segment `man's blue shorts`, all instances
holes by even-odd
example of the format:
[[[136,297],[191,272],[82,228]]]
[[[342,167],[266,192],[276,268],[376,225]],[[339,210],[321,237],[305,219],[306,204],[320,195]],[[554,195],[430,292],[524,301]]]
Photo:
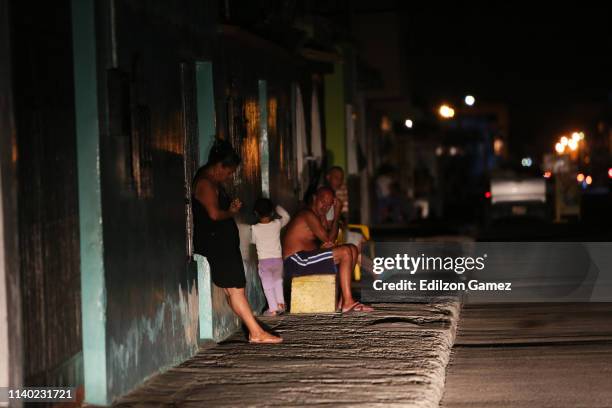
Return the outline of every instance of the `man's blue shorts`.
[[[337,270],[333,257],[333,253],[331,249],[318,249],[310,251],[300,251],[291,255],[284,260],[284,269],[286,274],[291,277],[296,276],[323,274],[335,274]]]

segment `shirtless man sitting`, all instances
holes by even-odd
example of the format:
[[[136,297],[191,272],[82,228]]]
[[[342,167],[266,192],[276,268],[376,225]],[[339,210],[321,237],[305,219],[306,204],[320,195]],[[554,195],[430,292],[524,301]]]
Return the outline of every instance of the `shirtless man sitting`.
[[[368,312],[374,309],[358,302],[352,297],[351,288],[351,277],[357,261],[358,253],[357,247],[351,244],[334,246],[338,231],[337,225],[342,203],[335,198],[333,190],[328,187],[322,187],[317,190],[311,205],[306,209],[299,212],[288,225],[283,242],[283,254],[285,273],[292,276],[336,273],[336,265],[339,265],[339,278],[342,296],[341,301],[341,308],[343,313],[353,311]],[[326,229],[327,224],[326,215],[332,206],[334,206],[336,215],[329,229]]]

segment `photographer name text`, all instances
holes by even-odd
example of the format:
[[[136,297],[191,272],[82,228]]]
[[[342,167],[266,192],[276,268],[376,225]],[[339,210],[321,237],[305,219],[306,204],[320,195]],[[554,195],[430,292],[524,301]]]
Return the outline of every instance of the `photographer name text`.
[[[441,280],[434,280],[422,279],[418,281],[402,280],[395,282],[385,282],[381,280],[375,280],[373,283],[373,289],[377,291],[469,291],[511,291],[511,282],[484,282],[476,280],[470,280],[467,282],[448,282]]]

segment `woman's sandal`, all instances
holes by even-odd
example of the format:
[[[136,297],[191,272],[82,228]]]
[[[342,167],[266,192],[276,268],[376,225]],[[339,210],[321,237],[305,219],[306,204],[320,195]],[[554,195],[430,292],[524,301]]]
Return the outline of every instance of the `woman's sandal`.
[[[279,314],[278,311],[273,311],[267,310],[263,312],[262,315],[266,317],[273,317],[278,315]]]
[[[280,337],[275,337],[277,336],[262,338],[264,339],[254,340],[249,334],[249,343],[254,344],[278,344],[283,342],[283,339]]]
[[[357,301],[354,303],[346,308],[342,308],[342,313],[359,312],[371,312],[375,310],[371,307],[365,305]]]

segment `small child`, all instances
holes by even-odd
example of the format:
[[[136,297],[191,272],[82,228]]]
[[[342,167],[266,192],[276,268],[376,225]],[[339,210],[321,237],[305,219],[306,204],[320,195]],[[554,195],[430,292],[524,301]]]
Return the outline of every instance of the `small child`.
[[[256,201],[254,210],[259,222],[251,227],[252,232],[251,241],[257,248],[259,263],[258,269],[264,291],[268,304],[268,310],[263,314],[267,316],[273,316],[285,312],[285,306],[283,290],[283,263],[280,236],[281,229],[288,224],[290,217],[288,213],[280,206],[274,206],[271,200],[265,198],[261,198]]]

